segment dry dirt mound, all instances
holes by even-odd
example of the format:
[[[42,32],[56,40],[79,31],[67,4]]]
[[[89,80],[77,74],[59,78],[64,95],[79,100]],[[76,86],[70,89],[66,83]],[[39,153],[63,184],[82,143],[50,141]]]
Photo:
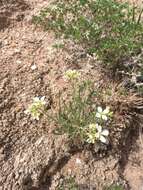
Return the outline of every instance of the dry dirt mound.
[[[64,52],[56,52],[52,50],[52,46],[55,41],[53,34],[44,32],[39,29],[35,29],[35,26],[31,24],[32,15],[38,12],[41,8],[46,6],[50,1],[40,0],[33,0],[29,1],[17,0],[7,0],[5,1],[0,1],[0,69],[0,169],[0,189],[5,190],[22,190],[20,189],[31,190],[45,190],[49,189],[54,190],[63,177],[72,174],[76,176],[76,180],[79,185],[79,189],[102,189],[104,185],[109,185],[115,182],[123,181],[124,176],[133,190],[138,190],[142,188],[143,177],[141,171],[141,167],[143,171],[142,152],[139,140],[138,143],[140,148],[135,152],[131,152],[129,158],[136,156],[136,159],[130,160],[121,171],[121,157],[111,154],[99,159],[88,151],[75,151],[71,152],[66,145],[66,137],[54,137],[51,132],[51,126],[48,126],[44,119],[38,122],[30,120],[23,112],[34,96],[46,96],[47,101],[52,101],[52,96],[56,96],[56,89],[62,87],[62,74],[68,67],[74,67],[74,61],[70,62],[71,56]],[[90,73],[90,75],[95,76],[97,81],[99,80],[98,73],[90,64],[84,65],[85,60],[80,59],[81,63],[77,66],[86,74]],[[135,172],[129,176],[132,166]],[[33,70],[32,68],[33,64],[37,67]],[[133,181],[134,175],[136,178],[135,184]],[[130,166],[139,162],[139,165]],[[127,185],[126,189],[130,189]],[[70,51],[73,51],[73,46]],[[123,175],[120,174],[122,170]]]

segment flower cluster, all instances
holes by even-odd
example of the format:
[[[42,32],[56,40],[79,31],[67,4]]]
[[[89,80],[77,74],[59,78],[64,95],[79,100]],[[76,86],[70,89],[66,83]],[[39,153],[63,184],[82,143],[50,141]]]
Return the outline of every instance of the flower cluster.
[[[105,107],[107,108],[103,110],[102,107],[98,107],[97,110],[96,117],[105,121],[107,121],[109,116],[112,116],[112,112],[110,112],[110,108],[109,107]]]
[[[98,107],[97,109],[96,118],[98,118],[100,123],[100,125],[97,120],[97,123],[95,123],[89,124],[87,128],[87,134],[86,132],[87,137],[86,142],[94,144],[96,141],[97,140],[102,142],[103,143],[107,144],[108,142],[108,140],[109,130],[105,129],[106,123],[109,118],[110,117],[112,116],[112,112],[110,112],[110,108],[109,107],[105,107],[107,108],[103,110],[102,107]],[[102,128],[101,124],[105,124],[104,125]]]
[[[97,140],[101,141],[101,142],[106,144],[108,142],[107,138],[109,134],[109,130],[101,128],[103,127],[97,124],[90,124],[89,127],[89,132],[87,134],[87,140],[85,140],[89,143],[90,143],[94,144],[96,141]]]
[[[76,80],[80,77],[80,73],[78,71],[74,70],[67,70],[64,75],[64,78],[67,80]]]
[[[30,114],[31,115],[33,119],[39,120],[40,116],[42,113],[44,109],[46,102],[45,101],[45,97],[40,97],[42,98],[38,97],[34,97],[36,98],[33,98],[33,102],[28,108],[25,112],[26,114]]]

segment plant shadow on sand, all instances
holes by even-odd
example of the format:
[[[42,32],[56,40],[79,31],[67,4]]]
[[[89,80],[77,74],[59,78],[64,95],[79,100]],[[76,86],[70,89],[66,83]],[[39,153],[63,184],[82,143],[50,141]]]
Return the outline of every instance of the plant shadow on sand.
[[[138,152],[139,150],[139,146],[137,144],[138,138],[139,140],[140,133],[142,133],[142,129],[140,127],[142,126],[137,126],[137,123],[133,122],[132,125],[135,125],[131,127],[130,130],[128,129],[123,130],[122,132],[123,136],[126,136],[126,138],[124,138],[120,139],[119,148],[120,152],[119,167],[118,172],[121,178],[124,179],[125,179],[124,174],[125,169],[129,161],[129,159],[130,155],[134,153],[134,152]],[[128,189],[132,189],[131,188],[127,181],[126,181]],[[137,162],[136,159],[135,162]]]

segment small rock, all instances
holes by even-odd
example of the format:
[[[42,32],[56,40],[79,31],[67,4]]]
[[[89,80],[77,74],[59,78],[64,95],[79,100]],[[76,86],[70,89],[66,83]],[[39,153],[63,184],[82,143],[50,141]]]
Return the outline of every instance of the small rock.
[[[21,64],[23,62],[19,60],[16,61],[17,64]]]
[[[82,163],[80,159],[78,158],[76,158],[76,164],[81,164]]]
[[[16,48],[14,51],[14,53],[20,53],[21,51],[21,50]]]
[[[37,66],[35,64],[31,66],[32,71],[33,70],[37,69]]]

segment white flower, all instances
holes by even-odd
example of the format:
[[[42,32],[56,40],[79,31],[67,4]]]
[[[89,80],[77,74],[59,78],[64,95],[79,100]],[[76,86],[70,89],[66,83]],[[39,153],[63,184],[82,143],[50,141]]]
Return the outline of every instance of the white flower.
[[[44,105],[46,104],[45,97],[44,95],[43,97],[39,98],[41,97],[34,97],[33,99],[34,103],[38,103]]]
[[[41,113],[44,108],[44,107],[46,103],[44,95],[43,97],[39,98],[41,97],[37,97],[33,98],[33,102],[28,108],[25,112],[26,114],[30,114],[31,115],[33,119],[39,120]]]
[[[74,70],[69,70],[65,72],[64,77],[66,80],[74,80],[79,78],[80,77],[80,73],[78,71]]]
[[[94,144],[96,141],[97,140],[101,141],[103,143],[107,144],[108,141],[107,140],[108,134],[109,136],[109,131],[106,129],[102,129],[102,126],[101,126],[97,124],[90,124],[88,127],[89,130],[88,131],[86,135],[87,135],[87,137],[86,142]]]
[[[109,131],[107,129],[103,129],[102,131],[102,127],[100,125],[96,124],[96,126],[97,132],[95,136],[97,137],[95,138],[99,140],[103,143],[107,143],[107,139],[105,138],[109,135]]]
[[[108,107],[107,106],[105,110],[102,109],[102,107],[98,107],[97,110],[96,117],[99,118],[100,118],[106,121],[108,120],[108,115],[110,112],[110,108]]]

